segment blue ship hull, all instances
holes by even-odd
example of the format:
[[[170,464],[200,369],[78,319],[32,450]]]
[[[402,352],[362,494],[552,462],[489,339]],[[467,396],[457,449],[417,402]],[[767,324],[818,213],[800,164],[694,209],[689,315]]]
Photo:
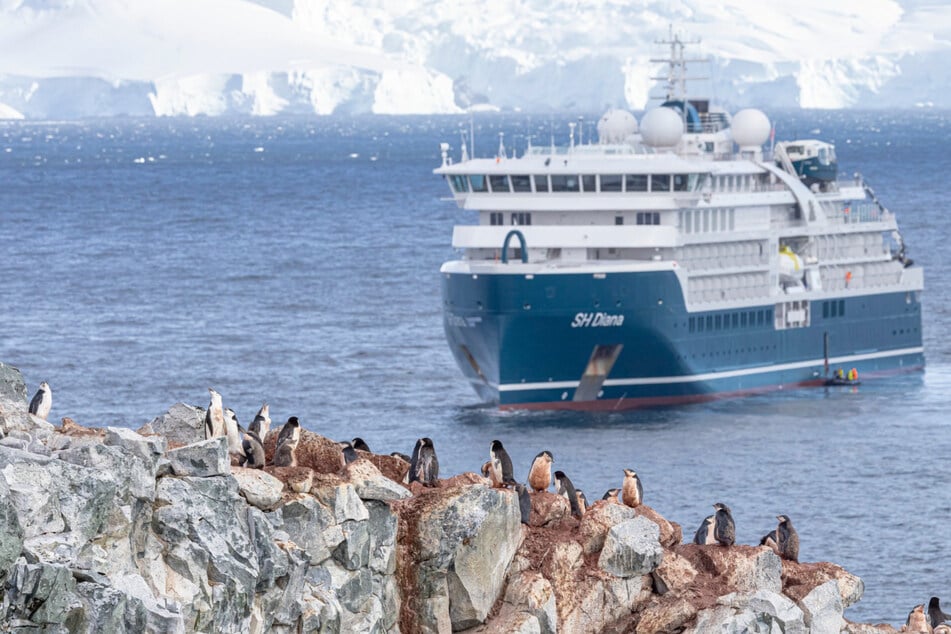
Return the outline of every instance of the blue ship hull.
[[[677,276],[671,271],[627,272],[594,276],[590,273],[534,275],[449,273],[443,274],[444,326],[455,360],[481,397],[504,408],[564,409],[618,409],[696,401],[804,385],[821,385],[837,368],[856,368],[862,378],[919,369],[924,366],[920,304],[916,293],[853,294],[812,300],[810,326],[794,328],[775,328],[773,303],[688,314]],[[596,348],[616,355],[606,376],[583,376],[591,366]]]

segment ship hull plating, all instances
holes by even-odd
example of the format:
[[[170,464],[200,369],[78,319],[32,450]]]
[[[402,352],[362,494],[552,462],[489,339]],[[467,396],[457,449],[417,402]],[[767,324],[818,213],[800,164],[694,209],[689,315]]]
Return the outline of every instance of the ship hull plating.
[[[856,369],[863,378],[916,370],[924,366],[919,299],[916,292],[860,293],[812,298],[808,327],[779,327],[775,305],[789,298],[779,296],[770,301],[688,312],[675,274],[671,270],[601,274],[443,274],[444,328],[457,363],[481,398],[507,409],[622,409],[708,400],[802,385],[820,385],[837,369]]]

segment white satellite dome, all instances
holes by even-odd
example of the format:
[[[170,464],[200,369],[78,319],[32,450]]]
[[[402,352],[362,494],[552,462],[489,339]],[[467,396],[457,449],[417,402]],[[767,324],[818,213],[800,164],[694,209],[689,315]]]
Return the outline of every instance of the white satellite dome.
[[[641,132],[644,143],[649,146],[656,147],[674,147],[680,142],[683,132],[683,122],[680,114],[671,108],[659,107],[653,109],[646,113],[641,122]]]
[[[638,126],[636,118],[628,111],[620,109],[610,109],[600,119],[597,125],[598,138],[600,143],[605,144],[610,144],[623,143],[632,135],[636,134],[638,130]]]
[[[761,110],[749,108],[741,110],[733,117],[731,126],[734,140],[740,148],[749,147],[761,147],[769,137],[771,126],[769,119]]]

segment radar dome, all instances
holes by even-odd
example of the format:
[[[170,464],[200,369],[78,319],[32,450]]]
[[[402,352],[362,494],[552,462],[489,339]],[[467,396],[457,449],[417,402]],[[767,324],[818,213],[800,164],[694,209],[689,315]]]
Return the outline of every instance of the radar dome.
[[[597,130],[600,144],[610,144],[623,143],[632,135],[636,134],[638,130],[638,125],[636,119],[630,112],[620,109],[611,109],[602,116],[597,125]]]
[[[764,113],[757,109],[743,109],[734,115],[731,126],[734,140],[739,147],[761,147],[769,137],[771,128],[770,121]]]
[[[656,147],[674,147],[679,143],[683,132],[683,122],[680,114],[671,108],[663,107],[658,107],[646,113],[641,122],[641,132],[644,143],[649,146]]]

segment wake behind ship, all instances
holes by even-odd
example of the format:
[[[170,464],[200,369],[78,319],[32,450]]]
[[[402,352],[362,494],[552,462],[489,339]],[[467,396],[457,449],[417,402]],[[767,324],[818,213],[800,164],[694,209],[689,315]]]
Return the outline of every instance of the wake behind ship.
[[[481,398],[505,408],[615,409],[701,400],[799,385],[822,384],[853,368],[864,379],[924,367],[921,325],[922,269],[907,258],[895,218],[859,175],[840,180],[833,146],[813,138],[779,143],[764,151],[772,126],[764,113],[750,108],[731,116],[706,101],[686,98],[684,43],[671,37],[667,100],[638,121],[628,112],[612,109],[598,123],[598,143],[576,143],[572,124],[569,147],[529,147],[522,157],[508,156],[501,142],[496,158],[470,158],[463,143],[461,161],[453,163],[443,143],[442,164],[434,173],[444,176],[460,209],[478,211],[478,224],[455,226],[452,244],[463,256],[441,267],[445,331],[456,362]]]

